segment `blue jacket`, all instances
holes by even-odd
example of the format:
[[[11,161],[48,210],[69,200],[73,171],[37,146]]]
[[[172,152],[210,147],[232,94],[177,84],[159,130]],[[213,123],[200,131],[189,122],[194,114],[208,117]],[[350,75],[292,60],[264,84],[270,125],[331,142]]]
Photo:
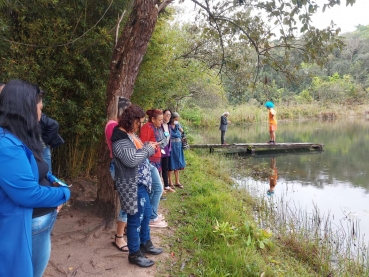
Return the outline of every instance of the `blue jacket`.
[[[32,260],[32,235],[31,230],[32,214],[33,208],[48,207],[55,207],[67,201],[70,197],[70,192],[68,188],[62,187],[47,187],[38,185],[38,170],[36,161],[32,153],[18,138],[1,128],[0,129],[0,276],[25,277],[33,277]]]

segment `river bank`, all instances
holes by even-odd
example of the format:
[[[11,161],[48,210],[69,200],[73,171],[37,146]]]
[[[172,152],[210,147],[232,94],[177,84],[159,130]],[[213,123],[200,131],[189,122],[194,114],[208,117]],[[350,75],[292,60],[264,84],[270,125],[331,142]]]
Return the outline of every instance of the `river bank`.
[[[303,237],[277,235],[269,229],[263,230],[255,221],[255,211],[263,210],[262,203],[244,191],[239,190],[230,176],[238,170],[235,159],[220,155],[210,155],[205,151],[186,151],[187,168],[181,173],[181,182],[184,186],[183,190],[177,189],[176,193],[166,194],[167,201],[161,201],[161,212],[165,214],[169,227],[165,229],[152,229],[152,235],[155,245],[164,247],[165,253],[154,258],[156,265],[148,269],[144,269],[128,264],[126,253],[120,252],[110,244],[114,238],[114,227],[106,230],[102,219],[98,217],[94,205],[95,193],[95,183],[81,179],[74,182],[73,201],[61,211],[53,232],[52,254],[45,276],[168,276],[184,277],[193,276],[243,276],[300,276],[304,277],[315,276],[365,276],[357,265],[348,263],[347,272],[339,275],[335,274],[335,269],[320,257],[319,242],[309,241],[302,241]],[[266,170],[258,167],[259,171]]]
[[[246,175],[256,171],[267,171],[268,168],[237,167],[237,159],[221,155],[210,155],[205,151],[187,151],[186,156],[189,165],[183,173],[183,183],[186,189],[175,194],[174,199],[164,204],[169,212],[169,218],[174,221],[176,227],[175,238],[170,240],[172,244],[172,251],[179,260],[176,260],[171,268],[171,276],[299,276],[368,276],[367,268],[357,260],[352,261],[341,258],[338,266],[332,263],[333,258],[337,260],[337,256],[327,247],[330,242],[329,238],[321,240],[316,237],[310,240],[305,231],[300,233],[298,226],[283,226],[273,234],[270,228],[262,229],[256,219],[255,215],[265,214],[264,220],[274,221],[273,216],[265,202],[255,198],[245,191],[240,189],[230,177],[239,171]]]

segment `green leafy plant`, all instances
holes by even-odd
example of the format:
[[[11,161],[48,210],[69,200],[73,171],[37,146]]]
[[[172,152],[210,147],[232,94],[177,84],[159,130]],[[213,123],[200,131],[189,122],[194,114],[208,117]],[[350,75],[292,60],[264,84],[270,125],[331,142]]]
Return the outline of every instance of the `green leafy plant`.
[[[231,225],[227,222],[225,222],[219,223],[218,220],[214,220],[216,221],[216,225],[214,227],[213,233],[218,234],[216,235],[220,236],[227,242],[235,237],[237,237],[238,236],[237,229],[236,227]]]
[[[249,222],[245,221],[242,227],[239,231],[242,232],[243,237],[245,237],[244,241],[247,247],[255,246],[256,247],[260,249],[264,249],[266,247],[271,248],[274,246],[270,238],[272,237],[272,232],[271,232],[267,230],[261,229],[254,226]]]

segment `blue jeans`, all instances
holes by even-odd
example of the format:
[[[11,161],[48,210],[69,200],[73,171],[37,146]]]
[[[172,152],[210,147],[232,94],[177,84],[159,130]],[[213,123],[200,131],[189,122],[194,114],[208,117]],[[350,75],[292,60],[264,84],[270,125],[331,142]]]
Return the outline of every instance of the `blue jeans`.
[[[127,242],[130,254],[137,252],[140,248],[140,244],[145,244],[150,238],[150,226],[149,228],[150,217],[152,213],[152,209],[150,203],[149,196],[145,186],[139,184],[137,194],[138,208],[138,212],[133,215],[128,214],[127,217],[128,218],[127,223]]]
[[[152,214],[150,218],[151,222],[158,218],[158,208],[160,200],[163,190],[163,188],[161,180],[158,169],[150,163],[150,167],[152,180],[152,185],[151,192],[149,195],[150,199],[150,203],[152,207]]]
[[[122,210],[120,210],[120,214],[119,212],[118,219],[116,220],[123,222],[127,222],[127,214]],[[113,159],[110,163],[110,165],[109,170],[112,178],[114,181],[115,173],[115,169]]]
[[[47,266],[50,257],[51,249],[51,243],[50,234],[53,228],[54,224],[56,220],[57,214],[56,209],[54,211],[43,216],[32,219],[32,253],[33,275],[35,277],[42,277],[43,274]]]
[[[43,160],[48,164],[49,168],[49,171],[52,175],[52,171],[51,156],[51,151],[50,146],[47,146],[43,148],[43,154],[42,152],[43,158]]]

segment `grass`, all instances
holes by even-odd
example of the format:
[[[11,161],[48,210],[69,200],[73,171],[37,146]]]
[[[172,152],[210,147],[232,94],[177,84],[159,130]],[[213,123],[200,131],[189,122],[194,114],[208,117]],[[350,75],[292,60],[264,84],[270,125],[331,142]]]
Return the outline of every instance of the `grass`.
[[[168,216],[170,225],[176,226],[175,236],[170,238],[168,242],[171,246],[170,252],[175,253],[175,262],[168,267],[170,276],[232,276],[236,277],[259,276],[302,276],[318,276],[307,263],[301,262],[275,244],[271,231],[260,229],[254,221],[253,212],[255,202],[251,196],[244,193],[235,187],[230,177],[234,161],[223,156],[209,155],[202,152],[186,151],[187,166],[185,171],[180,174],[186,188],[170,196],[170,200],[162,204],[170,211]]]
[[[320,236],[310,236],[311,230],[308,225],[298,225],[295,221],[291,221],[285,213],[277,213],[265,200],[253,198],[247,191],[239,189],[230,177],[238,170],[236,165],[237,160],[220,155],[210,155],[205,150],[186,151],[187,166],[185,171],[181,172],[181,181],[186,187],[182,190],[178,190],[163,204],[169,211],[168,218],[171,226],[175,226],[175,234],[166,240],[170,247],[170,252],[175,254],[173,260],[165,266],[165,272],[159,272],[158,276],[204,276],[208,277],[217,276],[247,277],[252,276],[328,276],[369,276],[363,260],[354,259],[350,260],[343,258],[332,251],[332,240],[322,240]],[[309,222],[309,218],[302,213],[297,220]],[[249,172],[246,171],[242,174],[251,174],[255,169],[250,168]],[[332,263],[333,257],[338,262]],[[329,238],[334,239],[333,232]]]

